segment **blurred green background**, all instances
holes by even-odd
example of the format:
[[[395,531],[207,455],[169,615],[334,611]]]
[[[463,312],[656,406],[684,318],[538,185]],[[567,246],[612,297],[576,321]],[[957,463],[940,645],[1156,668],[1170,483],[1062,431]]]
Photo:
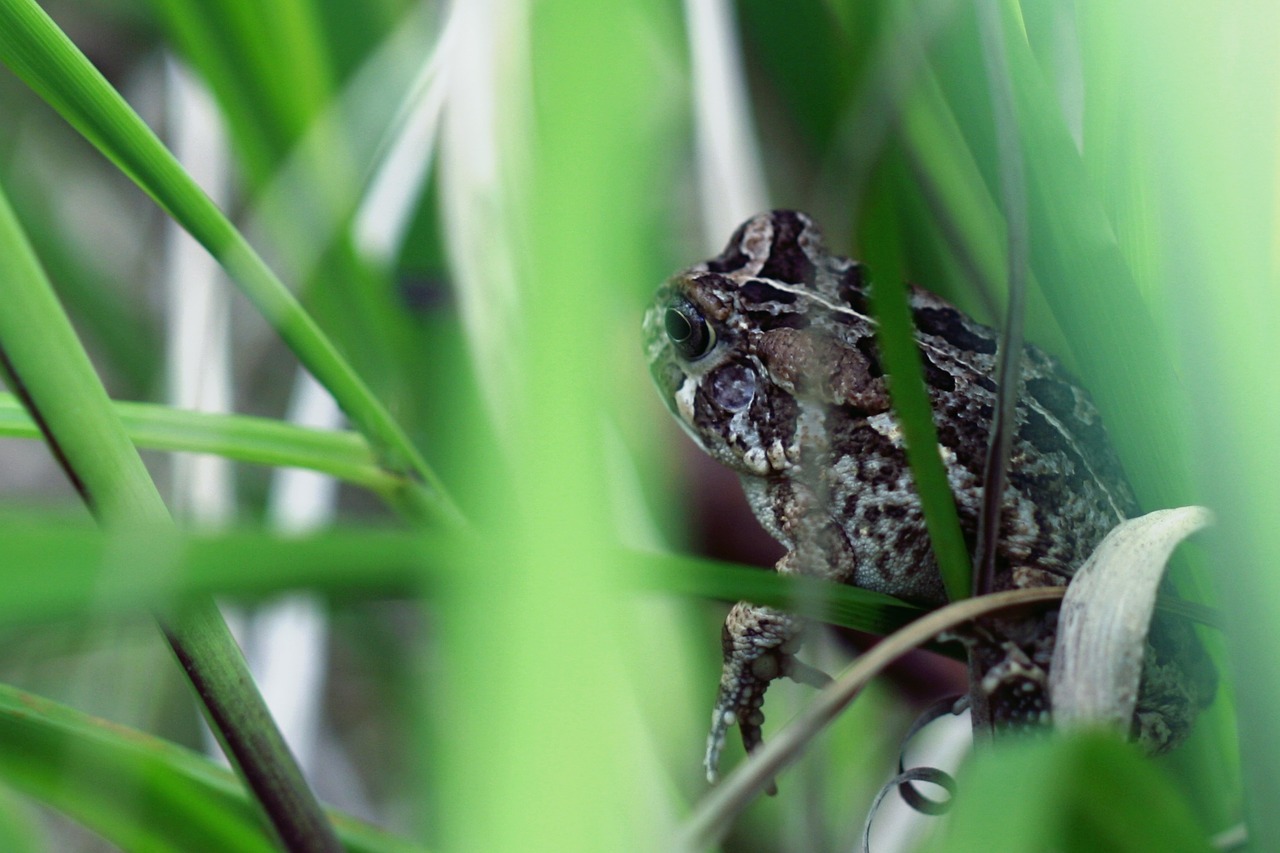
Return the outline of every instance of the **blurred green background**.
[[[322,798],[427,849],[665,849],[705,788],[699,763],[719,666],[720,605],[663,585],[671,552],[769,566],[779,553],[748,516],[736,483],[700,457],[663,411],[641,360],[639,318],[662,278],[718,251],[738,221],[767,206],[805,209],[823,224],[832,247],[898,270],[994,326],[1004,314],[1007,234],[982,26],[1002,32],[1023,167],[1030,270],[1026,337],[1062,358],[1094,394],[1145,510],[1201,502],[1219,512],[1218,532],[1187,548],[1176,578],[1185,594],[1222,608],[1226,636],[1207,633],[1225,676],[1218,702],[1181,753],[1151,764],[1106,741],[1074,740],[993,754],[961,777],[960,814],[932,840],[939,850],[1204,849],[1210,835],[1249,820],[1255,850],[1280,847],[1275,731],[1278,586],[1271,520],[1277,516],[1276,154],[1278,10],[1263,2],[832,0],[825,2],[506,2],[96,0],[43,7],[230,216],[403,428],[468,521],[460,531],[405,498],[375,436],[350,433],[322,392],[304,391],[293,352],[152,199],[165,197],[83,125],[84,136],[47,104],[70,96],[24,83],[41,54],[15,25],[6,38],[0,84],[0,183],[114,399],[314,422],[322,434],[140,409],[128,423],[187,539],[100,538],[50,455],[12,416],[0,430],[0,572],[14,606],[0,610],[0,681],[201,751],[199,715],[146,610],[187,590],[218,592],[234,615],[251,660],[277,661],[286,730]],[[95,725],[39,711],[53,735],[16,725],[24,702],[14,699],[0,749],[30,760],[0,763],[4,849],[228,849],[233,814],[253,833],[253,817],[207,785],[175,781],[191,757],[98,755]],[[917,708],[959,681],[948,664],[922,656],[865,694],[781,783],[779,797],[752,805],[724,842],[729,850],[851,849]],[[784,684],[769,692],[771,730],[810,694]],[[345,482],[303,481],[289,489],[279,470],[308,466]],[[172,450],[204,451],[237,461],[207,471]],[[814,653],[827,669],[838,668],[848,652],[831,642]],[[29,2],[0,0],[10,26]],[[302,607],[305,628],[288,628],[288,607]],[[370,850],[402,843],[378,834]]]

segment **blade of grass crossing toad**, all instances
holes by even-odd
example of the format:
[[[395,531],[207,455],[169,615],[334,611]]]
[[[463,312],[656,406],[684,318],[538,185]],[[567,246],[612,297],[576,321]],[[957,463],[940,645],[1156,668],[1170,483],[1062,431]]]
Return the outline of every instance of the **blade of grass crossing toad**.
[[[0,515],[0,548],[12,562],[40,573],[41,585],[14,585],[0,601],[0,625],[78,618],[96,609],[113,614],[135,613],[190,596],[218,593],[253,600],[306,586],[319,591],[356,596],[408,593],[424,580],[434,588],[456,553],[485,551],[493,560],[500,556],[469,537],[445,533],[431,534],[375,528],[347,528],[308,535],[281,536],[258,531],[231,531],[214,535],[190,535],[174,531],[102,532],[60,514]],[[795,608],[799,602],[814,605],[805,615],[830,623],[875,634],[888,634],[923,614],[920,608],[876,592],[815,579],[788,577],[749,568],[684,557],[618,551],[608,558],[612,564],[627,567],[636,590],[731,602],[745,599],[780,608]]]
[[[1027,266],[1027,218],[1024,171],[1018,137],[1017,114],[1009,81],[1007,57],[1004,50],[1003,25],[996,0],[984,0],[977,9],[993,110],[1000,168],[999,181],[1003,208],[1007,224],[1006,289],[1008,300],[999,349],[997,404],[983,476],[983,498],[976,544],[977,564],[973,579],[973,595],[994,591],[1001,509],[1007,480],[1007,470],[1016,422],[1016,405],[1022,392],[1021,363]]]
[[[906,285],[901,281],[897,252],[896,217],[887,211],[882,215],[866,216],[862,228],[863,240],[875,277],[871,288],[873,309],[878,322],[877,339],[889,383],[894,412],[905,436],[907,457],[921,498],[927,528],[948,596],[953,601],[968,597],[971,591],[972,575],[970,556],[961,531],[958,515],[943,464],[911,317]]]

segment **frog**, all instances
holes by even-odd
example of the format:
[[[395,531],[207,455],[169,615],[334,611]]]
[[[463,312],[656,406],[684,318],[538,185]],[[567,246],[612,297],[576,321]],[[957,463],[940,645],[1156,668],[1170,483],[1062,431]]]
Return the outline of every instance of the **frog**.
[[[720,254],[676,273],[660,286],[643,319],[644,352],[661,399],[694,445],[738,474],[748,504],[758,521],[787,551],[774,568],[780,574],[821,578],[877,591],[929,609],[947,602],[884,370],[871,303],[872,280],[866,265],[828,250],[820,227],[802,211],[776,210],[755,215],[737,228]],[[1106,533],[1138,511],[1137,502],[1091,396],[1053,355],[1030,343],[1023,347],[1020,386],[1000,516],[993,590],[1065,585]],[[908,285],[908,299],[941,457],[966,543],[973,554],[983,499],[984,468],[997,398],[998,333],[921,286]],[[736,724],[748,753],[762,745],[764,692],[779,677],[821,686],[826,677],[797,658],[808,622],[796,614],[744,601],[731,607],[722,630],[723,665],[704,762],[708,779],[714,782],[728,731]],[[961,634],[994,725],[1002,729],[1023,729],[1052,723],[1048,679],[1058,615],[1051,609],[1030,616],[989,620]],[[1184,740],[1196,715],[1212,698],[1217,680],[1190,625],[1158,617],[1151,631],[1132,734],[1151,752],[1165,752]]]

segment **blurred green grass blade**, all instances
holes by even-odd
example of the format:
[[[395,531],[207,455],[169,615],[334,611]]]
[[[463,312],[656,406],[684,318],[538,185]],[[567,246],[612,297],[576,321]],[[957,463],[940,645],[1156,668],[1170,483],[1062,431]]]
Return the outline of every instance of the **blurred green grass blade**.
[[[335,75],[329,60],[315,3],[310,0],[278,0],[265,4],[248,4],[232,0],[153,0],[148,4],[158,12],[162,24],[216,94],[222,113],[227,117],[252,194],[271,178],[279,164],[329,100]]]
[[[0,850],[15,853],[44,853],[52,848],[48,831],[43,828],[43,822],[28,798],[4,784],[0,789]]]
[[[0,58],[117,166],[188,230],[222,265],[306,367],[330,391],[356,427],[367,436],[391,472],[416,474],[429,489],[438,518],[454,524],[462,519],[437,478],[394,420],[293,296],[225,216],[200,189],[147,126],[33,0],[0,0]]]
[[[1115,238],[1114,229],[1094,192],[1074,141],[1021,28],[1016,2],[1002,0],[1010,78],[1014,87],[1028,181],[1032,268],[1072,349],[1081,377],[1102,410],[1112,439],[1142,504],[1149,508],[1180,506],[1194,502],[1187,471],[1186,402],[1169,353],[1163,350],[1153,320]]]
[[[135,612],[208,593],[256,600],[303,587],[326,593],[403,596],[436,588],[454,560],[467,553],[501,561],[495,548],[464,534],[349,527],[298,537],[246,530],[209,534],[185,534],[172,529],[103,531],[58,516],[13,518],[0,513],[0,549],[8,561],[40,576],[42,583],[16,585],[0,601],[0,625],[74,617],[91,612]],[[674,555],[649,555],[618,551],[610,561],[627,568],[637,589],[732,602],[744,599],[771,606],[800,607],[814,618],[868,633],[887,634],[923,614],[919,608],[886,595],[854,587]]]
[[[234,415],[221,415],[181,410],[158,404],[114,402],[113,407],[131,441],[140,448],[214,454],[258,465],[303,468],[318,471],[377,492],[391,491],[402,483],[379,466],[365,439],[359,433],[311,429],[272,419]],[[41,438],[40,432],[18,400],[8,393],[0,393],[0,437]]]
[[[1023,853],[1034,850],[1107,851],[1111,853],[1204,853],[1213,849],[1180,795],[1155,766],[1137,753],[1136,748],[1104,734],[1089,733],[1046,740],[1007,741],[974,755],[957,779],[959,788],[950,822],[923,848],[930,853]]]
[[[741,600],[802,613],[812,618],[851,629],[879,635],[889,634],[922,615],[924,610],[888,595],[847,585],[797,576],[783,576],[774,572],[673,555],[653,556],[638,556],[634,558],[637,581],[643,586],[661,592],[691,595],[733,603]]]
[[[1127,64],[1144,96],[1131,116],[1143,137],[1159,143],[1161,156],[1150,160],[1159,200],[1162,278],[1159,292],[1176,310],[1173,333],[1191,390],[1195,469],[1209,504],[1219,514],[1220,526],[1208,536],[1208,566],[1224,610],[1238,729],[1232,743],[1239,751],[1250,850],[1280,850],[1280,735],[1275,724],[1280,695],[1276,650],[1280,647],[1280,541],[1274,531],[1280,514],[1277,369],[1280,359],[1277,319],[1280,315],[1280,165],[1276,157],[1280,135],[1280,57],[1275,48],[1275,33],[1280,30],[1280,7],[1273,3],[1185,4],[1179,15],[1166,15],[1158,2],[1125,4],[1132,17],[1118,39],[1140,31],[1143,39],[1128,44]]]
[[[242,786],[230,772],[199,755],[149,735],[98,719],[7,685],[0,685],[0,779],[15,789],[62,812],[125,850],[172,851],[274,851],[279,848],[263,827],[258,812]],[[356,853],[406,853],[422,849],[354,819],[329,812],[347,850]]]
[[[11,201],[31,241],[85,340],[89,342],[105,374],[114,378],[113,391],[129,396],[142,396],[154,388],[163,364],[159,334],[154,317],[131,306],[124,296],[130,289],[89,254],[82,236],[72,231],[56,206],[63,187],[44,170],[27,168],[28,159],[16,157],[0,168],[4,172],[0,182],[8,188]]]
[[[434,795],[428,801],[439,816],[442,849],[590,851],[660,847],[657,824],[643,803],[666,793],[634,769],[646,760],[645,733],[629,707],[626,650],[644,639],[623,636],[618,616],[628,594],[611,561],[610,469],[601,408],[620,384],[610,354],[636,352],[637,306],[621,309],[616,282],[644,281],[654,177],[661,149],[656,105],[663,96],[661,53],[650,48],[659,3],[543,0],[492,7],[456,3],[454,13],[469,12],[458,53],[476,61],[451,70],[472,87],[453,94],[473,99],[478,112],[498,101],[504,108],[468,142],[478,155],[491,146],[501,149],[483,176],[473,172],[474,221],[449,223],[477,236],[462,264],[515,271],[516,333],[500,340],[515,382],[496,395],[508,466],[485,486],[496,508],[493,536],[510,556],[496,561],[468,560],[440,614],[439,648],[451,691],[423,687],[433,718]],[[517,229],[493,236],[493,222],[517,224]]]
[[[60,516],[0,514],[0,550],[10,562],[42,577],[41,584],[14,584],[0,602],[0,626],[76,617],[91,613],[132,613],[195,596],[218,594],[256,601],[302,587],[337,596],[388,596],[433,595],[446,583],[452,566],[462,558],[503,561],[499,547],[468,534],[345,527],[305,536],[283,536],[265,531],[240,530],[211,534],[182,533],[173,529],[102,531]],[[831,624],[875,634],[886,635],[925,614],[922,608],[881,593],[818,579],[778,575],[774,572],[676,555],[647,554],[618,550],[607,555],[608,564],[625,569],[631,588],[653,594],[687,596],[733,603],[742,600],[798,611]]]
[[[954,113],[945,98],[934,71],[923,67],[904,106],[900,125],[914,185],[918,187],[928,211],[926,225],[936,228],[966,275],[965,290],[956,292],[953,301],[979,319],[985,311],[987,324],[996,324],[1001,313],[1005,236],[1004,221]],[[1073,355],[1046,301],[1033,271],[1028,284],[1027,337],[1070,364]],[[966,289],[970,286],[977,289],[980,301]]]
[[[0,549],[7,563],[40,577],[40,583],[14,583],[0,600],[0,625],[13,626],[51,620],[109,614],[135,614],[216,593],[254,600],[305,587],[323,593],[402,597],[418,591],[470,542],[464,536],[389,530],[342,530],[302,537],[287,537],[260,531],[235,531],[206,536],[183,534],[172,528],[104,531],[60,517],[22,517],[14,520],[0,515]]]

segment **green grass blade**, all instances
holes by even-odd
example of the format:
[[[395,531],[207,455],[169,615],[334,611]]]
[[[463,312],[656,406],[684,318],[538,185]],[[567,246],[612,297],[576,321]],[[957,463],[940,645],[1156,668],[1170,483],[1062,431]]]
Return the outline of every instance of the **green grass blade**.
[[[31,413],[64,471],[100,523],[107,527],[164,526],[171,524],[168,512],[141,459],[116,417],[106,393],[59,303],[5,197],[0,192],[0,281],[6,310],[0,312],[0,371]],[[301,850],[332,851],[338,844],[253,682],[245,662],[211,598],[186,603],[180,613],[166,613],[157,619],[200,699],[226,751],[255,792],[283,840]]]
[[[1189,383],[1195,447],[1191,458],[1207,502],[1217,513],[1221,523],[1207,538],[1206,566],[1220,597],[1229,640],[1224,672],[1231,671],[1236,728],[1226,733],[1226,748],[1238,751],[1250,850],[1280,850],[1280,775],[1280,739],[1274,721],[1280,698],[1275,649],[1280,648],[1280,573],[1280,541],[1274,532],[1280,501],[1275,475],[1280,469],[1276,368],[1280,358],[1276,319],[1280,314],[1280,207],[1277,203],[1280,172],[1276,158],[1280,108],[1275,82],[1280,72],[1273,34],[1280,28],[1280,7],[1264,2],[1217,7],[1186,3],[1178,15],[1164,15],[1158,2],[1125,3],[1124,26],[1116,28],[1139,93],[1127,117],[1141,138],[1159,146],[1161,156],[1149,158],[1161,202],[1156,291],[1174,311],[1171,335],[1178,345],[1178,364]],[[1217,825],[1235,820],[1235,807]]]
[[[253,802],[233,774],[199,755],[149,735],[98,719],[7,685],[0,685],[0,777],[7,785],[70,816],[123,849],[179,852],[195,850],[274,851],[279,848],[265,829]],[[329,812],[346,849],[352,853],[407,853],[421,849],[338,812]]]
[[[272,419],[235,415],[231,416],[181,410],[156,404],[113,402],[116,414],[133,444],[146,449],[215,454],[239,461],[260,465],[311,469],[382,494],[402,487],[403,480],[391,475],[379,466],[365,439],[358,433],[311,429]],[[39,438],[41,433],[19,401],[10,394],[0,392],[0,437]]]
[[[996,412],[992,423],[983,478],[983,499],[975,548],[977,565],[973,587],[974,595],[994,592],[1001,511],[1009,475],[1008,469],[1014,433],[1017,429],[1016,407],[1022,392],[1022,358],[1024,342],[1025,300],[1028,274],[1027,253],[1027,224],[1024,168],[1017,133],[1017,120],[1004,48],[1003,23],[995,0],[988,0],[978,7],[979,25],[991,100],[1000,169],[999,178],[1001,205],[1005,214],[1007,239],[1005,288],[1008,302],[998,349]],[[980,700],[973,703],[974,718],[979,716]]]
[[[428,487],[437,517],[452,524],[462,519],[433,472],[393,419],[296,299],[225,216],[201,190],[149,128],[33,0],[0,0],[0,60],[11,67],[23,80],[194,236],[222,265],[306,367],[330,391],[356,427],[367,436],[385,466],[393,473],[413,473]]]

